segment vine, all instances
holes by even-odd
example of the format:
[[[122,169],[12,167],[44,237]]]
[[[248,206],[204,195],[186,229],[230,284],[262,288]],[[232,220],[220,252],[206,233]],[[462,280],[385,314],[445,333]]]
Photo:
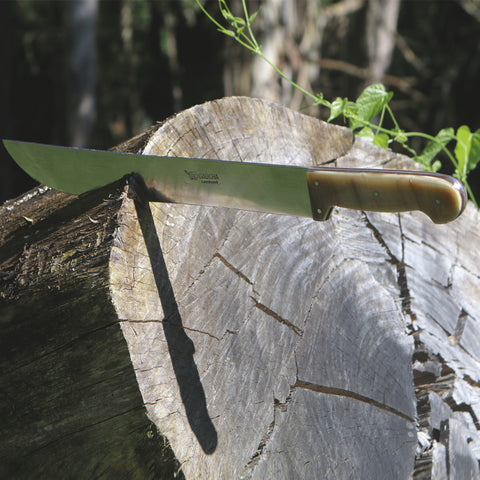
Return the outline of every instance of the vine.
[[[454,166],[454,176],[464,184],[470,198],[478,209],[478,205],[467,180],[468,174],[477,167],[480,160],[480,128],[474,132],[466,125],[460,126],[456,131],[452,128],[443,128],[434,136],[420,132],[412,132],[401,129],[389,104],[394,92],[387,92],[383,84],[375,84],[367,86],[355,101],[338,97],[332,102],[326,100],[322,94],[315,94],[305,89],[296,83],[266,57],[252,30],[252,25],[260,9],[249,15],[246,0],[242,0],[243,17],[235,16],[228,5],[227,0],[218,0],[219,10],[225,22],[224,26],[205,9],[200,0],[195,0],[200,8],[221,33],[232,38],[242,46],[260,57],[274,69],[276,73],[313,102],[311,106],[320,106],[329,109],[329,122],[342,115],[345,124],[358,136],[371,141],[379,147],[386,148],[393,143],[397,143],[412,156],[415,161],[419,162],[425,171],[436,172],[441,168],[441,162],[435,158],[442,150]],[[425,147],[419,154],[407,143],[413,137],[420,137],[428,141]],[[389,118],[394,126],[392,129],[386,128],[383,123]],[[380,118],[377,124],[371,121],[376,117]],[[452,143],[454,144],[453,149],[447,147]]]

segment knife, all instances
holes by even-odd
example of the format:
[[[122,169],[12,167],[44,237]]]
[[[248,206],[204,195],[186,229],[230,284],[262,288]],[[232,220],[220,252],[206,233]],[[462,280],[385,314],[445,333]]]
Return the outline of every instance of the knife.
[[[145,155],[55,146],[9,140],[3,140],[4,145],[17,164],[32,177],[45,185],[64,192],[77,195],[103,186],[130,174],[140,175],[149,191],[149,200],[176,203],[213,206],[308,217],[320,221],[328,219],[334,206],[366,211],[397,212],[420,210],[438,224],[450,222],[459,216],[465,207],[467,197],[463,185],[456,179],[447,175],[414,171],[353,168],[312,168],[295,166],[162,156]]]

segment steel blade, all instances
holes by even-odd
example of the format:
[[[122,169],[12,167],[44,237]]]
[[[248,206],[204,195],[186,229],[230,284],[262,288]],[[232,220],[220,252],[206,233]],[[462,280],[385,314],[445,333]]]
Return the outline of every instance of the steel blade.
[[[4,140],[5,147],[18,165],[37,181],[63,192],[74,194],[80,194],[115,181],[128,174],[137,174],[142,177],[152,196],[151,200],[200,205],[224,207],[308,217],[313,217],[306,177],[307,167],[212,160],[206,159],[143,155],[55,146],[8,140]]]

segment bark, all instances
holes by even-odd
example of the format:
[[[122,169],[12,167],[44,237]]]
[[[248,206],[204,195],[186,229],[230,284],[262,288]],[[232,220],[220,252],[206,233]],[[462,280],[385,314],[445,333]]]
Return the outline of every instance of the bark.
[[[117,184],[79,198],[44,188],[37,188],[0,208],[1,230],[0,239],[0,316],[2,327],[0,339],[0,420],[2,435],[0,446],[0,478],[7,478],[130,478],[172,478],[176,467],[171,450],[145,416],[143,403],[124,339],[118,326],[118,318],[109,300],[109,258],[117,224],[116,213],[121,206],[122,184]]]
[[[328,222],[218,208],[148,203],[140,187],[122,181],[76,198],[41,188],[2,207],[0,310],[3,329],[1,339],[0,416],[3,420],[0,476],[26,478],[34,472],[90,478],[103,472],[108,478],[126,468],[146,478],[172,478],[179,467],[185,478],[406,478],[445,478],[471,478],[478,474],[480,379],[478,297],[480,262],[474,246],[480,237],[479,214],[471,205],[452,225],[436,226],[422,213],[384,214],[338,210]],[[329,125],[268,102],[244,98],[227,98],[188,109],[117,148],[135,152],[318,166],[337,158],[333,165],[414,168],[410,160],[352,138],[349,130]]]

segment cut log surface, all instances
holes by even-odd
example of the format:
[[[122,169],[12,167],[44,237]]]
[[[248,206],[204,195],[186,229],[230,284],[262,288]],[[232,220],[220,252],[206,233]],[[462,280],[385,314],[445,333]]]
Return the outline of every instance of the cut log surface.
[[[65,471],[69,477],[140,478],[235,479],[347,479],[474,478],[479,475],[480,443],[480,251],[480,215],[470,203],[461,217],[449,225],[436,226],[422,213],[384,214],[336,209],[328,222],[221,208],[148,203],[141,189],[128,179],[76,198],[43,188],[0,207],[0,287],[1,351],[0,404],[3,437],[0,443],[0,471],[23,479]],[[256,162],[349,167],[418,168],[409,159],[353,138],[349,130],[324,123],[263,100],[232,97],[203,104],[182,112],[116,149],[139,153]]]

